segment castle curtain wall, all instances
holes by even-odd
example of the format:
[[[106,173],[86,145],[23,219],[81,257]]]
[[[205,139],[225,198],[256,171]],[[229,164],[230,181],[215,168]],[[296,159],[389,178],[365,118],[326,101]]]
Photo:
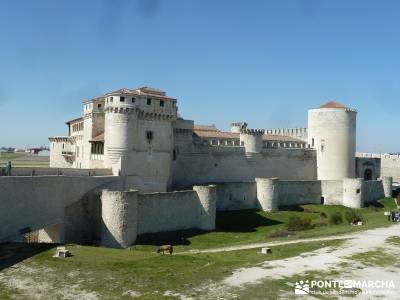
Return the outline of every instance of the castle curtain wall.
[[[177,148],[176,153],[176,159],[173,163],[172,185],[172,189],[185,188],[195,184],[211,183],[234,182],[253,181],[257,177],[277,177],[282,180],[316,180],[316,162],[315,151],[308,149],[287,149],[283,148],[273,149],[263,149],[261,153],[257,153],[250,157],[246,156],[244,147],[212,147],[201,145],[195,145],[190,148]]]

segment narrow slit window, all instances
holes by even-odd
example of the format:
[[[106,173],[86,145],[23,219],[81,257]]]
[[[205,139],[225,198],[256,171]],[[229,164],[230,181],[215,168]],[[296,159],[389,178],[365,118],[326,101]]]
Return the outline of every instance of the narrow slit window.
[[[153,132],[151,131],[146,131],[146,137],[148,141],[149,139],[149,141],[153,139]]]

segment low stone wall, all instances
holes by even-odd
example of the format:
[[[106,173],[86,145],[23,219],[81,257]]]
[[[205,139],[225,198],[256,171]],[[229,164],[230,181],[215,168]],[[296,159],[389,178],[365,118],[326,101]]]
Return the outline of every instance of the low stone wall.
[[[85,169],[63,168],[59,168],[29,167],[13,167],[11,171],[11,176],[54,176],[58,175],[71,176],[112,176],[113,174],[111,169]],[[3,173],[0,169],[0,175],[6,173],[6,169],[2,167]]]
[[[138,234],[180,230],[192,228],[198,228],[199,224],[199,218],[201,214],[202,207],[196,191],[178,191],[180,192],[164,193],[160,193],[138,194],[138,209],[139,213],[138,228]]]
[[[217,183],[217,210],[223,211],[230,210],[253,209],[262,209],[268,211],[274,211],[278,210],[280,206],[286,206],[306,204],[342,205],[357,208],[363,207],[365,203],[371,203],[383,198],[391,189],[391,182],[390,178],[383,178],[382,180],[370,181],[365,181],[359,178],[351,179],[318,181],[320,180],[303,181],[281,180],[274,178],[256,178],[254,182]]]
[[[192,191],[183,191],[175,192],[139,194],[137,190],[125,191],[114,191],[104,190],[102,196],[102,214],[103,226],[101,240],[103,246],[121,248],[125,248],[133,243],[139,234],[181,230],[193,228],[209,231],[208,230],[215,230],[216,206],[217,195],[215,186],[211,185],[209,186],[195,186]]]
[[[322,192],[321,191],[321,181],[278,181],[278,202],[280,206],[296,205],[303,204],[320,204]]]
[[[323,197],[323,203],[327,205],[342,205],[343,199],[343,181],[341,180],[325,180],[321,181],[321,190],[322,194],[321,197]]]
[[[68,206],[76,202],[89,193],[100,193],[102,189],[109,188],[121,189],[125,188],[122,177],[104,176],[105,177],[55,176],[40,176],[36,177],[12,176],[10,177],[0,177],[0,242],[21,234],[27,232],[44,228],[50,225],[64,223],[65,209]]]
[[[364,204],[368,204],[377,200],[385,197],[384,188],[381,180],[377,180],[373,181],[365,181],[363,186],[363,190]]]
[[[254,209],[259,207],[259,203],[257,200],[257,188],[255,182],[233,182],[231,183],[225,183],[217,184],[217,210],[220,211],[238,210],[247,209]]]

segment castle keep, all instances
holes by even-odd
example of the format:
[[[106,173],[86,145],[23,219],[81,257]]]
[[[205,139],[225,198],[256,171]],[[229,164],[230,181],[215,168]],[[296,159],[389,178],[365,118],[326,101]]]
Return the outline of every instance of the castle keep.
[[[141,234],[195,228],[203,230],[214,230],[216,210],[262,209],[275,212],[281,206],[311,203],[322,204],[337,204],[358,208],[392,194],[392,177],[398,182],[400,177],[399,157],[380,157],[370,154],[356,153],[356,125],[357,111],[333,101],[308,111],[308,128],[253,129],[244,122],[233,122],[229,132],[221,131],[213,125],[199,125],[178,115],[177,99],[158,89],[144,87],[135,89],[120,89],[83,103],[83,113],[81,117],[67,122],[68,136],[50,137],[50,169],[35,171],[40,176],[32,177],[16,176],[0,178],[0,186],[7,192],[0,196],[2,206],[0,210],[0,242],[22,232],[41,229],[41,240],[54,241],[83,242],[99,240],[104,246],[127,247]],[[16,217],[22,206],[25,210],[25,218]],[[21,169],[17,175],[27,175]]]

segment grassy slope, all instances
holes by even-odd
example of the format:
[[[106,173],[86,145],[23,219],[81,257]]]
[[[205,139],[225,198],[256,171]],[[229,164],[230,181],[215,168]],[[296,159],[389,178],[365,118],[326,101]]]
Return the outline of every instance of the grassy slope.
[[[272,213],[260,211],[235,211],[219,213],[217,219],[217,230],[211,233],[192,235],[191,231],[180,233],[187,239],[190,244],[189,246],[177,246],[176,251],[186,251],[192,249],[202,249],[272,241],[278,239],[269,237],[272,232],[284,229],[289,218],[294,215],[307,216],[311,218],[316,222],[328,222],[328,218],[322,218],[320,212],[325,212],[327,216],[337,211],[344,212],[352,209],[341,206],[313,205],[303,205],[295,209],[304,211],[289,211],[289,210]],[[364,217],[366,223],[362,226],[351,226],[345,222],[339,225],[318,226],[310,230],[293,232],[292,236],[285,238],[279,238],[280,241],[296,239],[335,235],[349,233],[379,227],[387,226],[392,224],[383,214],[384,210],[394,209],[394,202],[390,197],[381,201],[382,207],[379,208],[375,207],[364,208],[359,210]],[[149,247],[142,243],[142,249]],[[155,235],[155,240],[159,237]]]

